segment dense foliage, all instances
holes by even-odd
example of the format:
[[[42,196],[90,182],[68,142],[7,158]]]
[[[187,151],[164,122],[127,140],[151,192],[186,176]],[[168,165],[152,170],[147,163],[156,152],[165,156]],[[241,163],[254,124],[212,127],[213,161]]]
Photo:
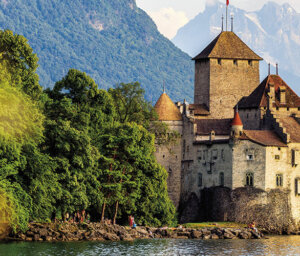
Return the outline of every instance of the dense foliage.
[[[39,64],[38,73],[43,86],[52,88],[55,82],[65,76],[70,68],[74,68],[84,71],[96,81],[102,88],[106,89],[122,82],[129,83],[135,81],[139,81],[145,90],[147,99],[153,103],[158,99],[162,90],[163,81],[167,84],[168,93],[173,100],[182,101],[182,94],[188,100],[192,100],[193,88],[193,63],[188,55],[184,53],[159,33],[154,23],[148,15],[136,6],[135,0],[24,0],[20,1],[14,0],[0,1],[0,28],[9,29],[25,36],[39,57]]]
[[[14,44],[6,44],[5,53],[12,52],[12,57],[0,61],[5,72],[0,73],[0,197],[5,199],[5,206],[0,205],[0,209],[9,206],[7,211],[13,230],[26,229],[28,221],[49,221],[55,217],[61,219],[68,213],[73,213],[84,209],[89,212],[94,220],[109,218],[115,222],[124,223],[130,214],[134,214],[138,224],[158,225],[169,224],[174,221],[175,209],[168,196],[166,183],[167,173],[154,159],[155,143],[154,133],[158,128],[164,135],[169,131],[155,122],[156,116],[152,106],[144,99],[144,91],[138,83],[121,84],[108,91],[98,88],[94,80],[84,73],[74,69],[69,70],[68,74],[51,89],[42,91],[37,82],[38,78],[34,72],[36,57],[25,39],[6,30],[1,35],[8,35],[9,41],[18,43],[18,47]],[[27,50],[20,54],[14,48]],[[30,65],[25,60],[32,60],[34,65]],[[33,79],[24,79],[25,75]],[[10,59],[16,60],[10,64]],[[22,63],[15,66],[14,63]],[[20,68],[25,72],[20,72]]]

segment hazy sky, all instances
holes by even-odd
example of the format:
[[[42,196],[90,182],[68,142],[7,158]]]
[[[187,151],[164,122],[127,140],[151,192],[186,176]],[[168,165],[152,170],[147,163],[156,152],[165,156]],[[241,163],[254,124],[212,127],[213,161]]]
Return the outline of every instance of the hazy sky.
[[[178,29],[187,23],[191,19],[199,13],[203,11],[205,7],[205,4],[210,4],[219,0],[136,0],[138,6],[147,12],[152,18],[156,23],[160,32],[170,39],[174,37]],[[230,4],[248,11],[252,11],[260,9],[268,0],[230,0]],[[300,0],[271,0],[280,4],[287,3],[294,7],[297,12],[300,12]],[[220,2],[226,2],[226,0],[220,0]]]

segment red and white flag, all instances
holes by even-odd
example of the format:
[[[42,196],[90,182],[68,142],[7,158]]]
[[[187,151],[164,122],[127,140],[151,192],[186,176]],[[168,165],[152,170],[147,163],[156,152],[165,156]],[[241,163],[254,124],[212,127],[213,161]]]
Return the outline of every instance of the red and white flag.
[[[229,0],[226,0],[226,4],[228,7],[229,3]]]

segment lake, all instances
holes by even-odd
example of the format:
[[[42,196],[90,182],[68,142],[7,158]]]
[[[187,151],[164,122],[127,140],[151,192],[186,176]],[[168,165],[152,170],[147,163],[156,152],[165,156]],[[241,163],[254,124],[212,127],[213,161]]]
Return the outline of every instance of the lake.
[[[182,240],[168,239],[140,240],[133,242],[69,242],[54,243],[24,242],[0,243],[0,256],[26,256],[28,255],[41,256],[47,255],[60,256],[78,255],[83,256],[106,255],[112,256],[117,255],[131,255],[135,256],[156,255],[170,256],[177,255],[239,255],[286,255],[300,255],[300,236],[273,236],[265,240]]]

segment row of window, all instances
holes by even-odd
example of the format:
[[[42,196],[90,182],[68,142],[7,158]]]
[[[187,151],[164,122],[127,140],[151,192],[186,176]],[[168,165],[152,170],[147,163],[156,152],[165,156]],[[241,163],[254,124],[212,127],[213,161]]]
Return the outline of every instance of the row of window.
[[[237,66],[238,66],[238,60],[233,60],[233,64]],[[252,60],[249,60],[248,63],[249,66],[252,66],[253,64]],[[218,64],[221,65],[222,65],[222,60],[220,59],[218,59]]]
[[[250,172],[246,173],[246,186],[250,186],[253,187],[254,185],[254,174]],[[282,187],[283,185],[283,175],[281,174],[276,174],[276,186],[278,187]],[[225,183],[224,172],[221,172],[219,175],[219,184],[220,186],[224,186]],[[202,173],[198,173],[198,187],[202,187],[203,185],[203,175]],[[299,183],[299,191],[300,189],[300,181]]]
[[[217,160],[219,158],[225,161],[225,152],[223,148],[220,152],[220,154],[217,149],[215,149],[210,151],[206,150],[201,151],[200,149],[198,152],[198,162],[202,161],[202,160],[206,161],[206,160]],[[209,158],[209,153],[210,155],[210,159]]]

